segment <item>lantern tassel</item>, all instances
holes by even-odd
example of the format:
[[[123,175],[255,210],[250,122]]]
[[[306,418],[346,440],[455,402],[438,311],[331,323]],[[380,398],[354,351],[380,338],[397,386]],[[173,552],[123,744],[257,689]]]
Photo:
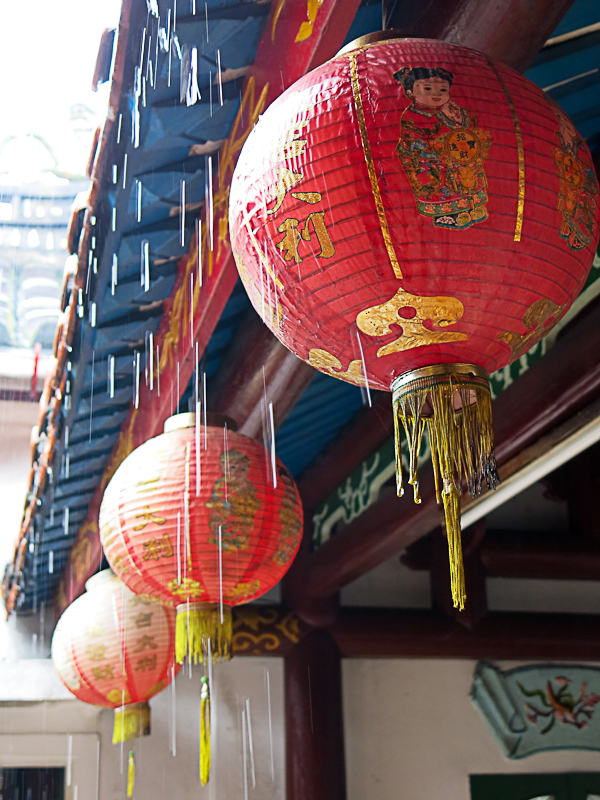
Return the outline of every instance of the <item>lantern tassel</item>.
[[[127,797],[129,798],[133,797],[135,782],[135,769],[134,752],[132,749],[129,753],[128,762],[127,785]]]
[[[460,497],[464,478],[472,497],[481,492],[484,479],[488,489],[496,488],[499,482],[494,455],[490,388],[486,373],[480,367],[462,364],[429,367],[412,371],[396,379],[392,385],[394,412],[396,424],[396,463],[399,494],[402,484],[402,457],[399,437],[400,421],[405,432],[408,444],[409,476],[408,483],[413,486],[415,502],[420,502],[417,470],[423,434],[427,429],[435,480],[437,502],[443,503],[449,554],[453,605],[463,610],[466,598],[461,540]]]
[[[148,735],[150,732],[150,708],[147,702],[142,702],[122,706],[122,707],[115,709],[112,743],[115,744],[130,740],[142,735]]]
[[[186,657],[195,664],[202,663],[204,658],[203,652],[206,648],[206,643],[210,638],[213,660],[227,660],[231,658],[232,636],[232,622],[231,607],[223,605],[223,620],[221,624],[221,607],[219,603],[185,603],[177,607],[176,628],[176,659],[178,663],[182,663]]]
[[[201,784],[204,785],[208,784],[211,766],[211,713],[208,677],[204,676],[202,678],[200,720],[200,759],[199,763]]]

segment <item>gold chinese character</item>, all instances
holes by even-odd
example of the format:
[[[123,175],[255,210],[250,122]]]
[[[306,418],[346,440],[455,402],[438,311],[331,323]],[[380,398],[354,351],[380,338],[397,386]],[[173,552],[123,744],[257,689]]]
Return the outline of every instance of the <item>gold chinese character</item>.
[[[304,177],[303,173],[294,172],[290,169],[286,167],[277,168],[276,175],[277,177],[275,185],[271,188],[271,194],[276,200],[275,206],[266,212],[270,215],[276,213],[280,208],[288,192],[296,186]],[[319,202],[323,198],[320,192],[292,192],[292,197],[299,200],[312,204]]]
[[[123,705],[131,703],[131,698],[130,694],[128,690],[123,690],[113,689],[108,692],[106,696],[109,701],[116,704]]]
[[[276,183],[271,189],[271,194],[276,199],[276,203],[274,207],[268,210],[269,215],[276,213],[282,204],[288,191],[296,186],[303,178],[303,174],[294,172],[286,167],[276,169]]]
[[[167,587],[172,593],[182,598],[187,599],[195,597],[201,597],[206,591],[199,581],[186,577],[179,584],[176,578],[168,582]]]
[[[129,573],[129,567],[123,564],[124,559],[123,555],[119,554],[113,558],[113,567],[116,573],[123,575]]]
[[[103,667],[93,667],[92,670],[93,675],[96,680],[105,680],[114,679],[113,667],[110,665]]]
[[[278,232],[285,234],[283,239],[275,245],[284,253],[285,260],[289,261],[293,258],[297,263],[301,263],[302,259],[297,251],[301,236],[298,230],[299,219],[287,218],[278,228]]]
[[[164,534],[161,539],[151,539],[143,543],[143,547],[144,551],[143,556],[143,560],[148,560],[151,558],[156,561],[160,557],[167,558],[173,556],[173,551],[168,534]]]
[[[156,491],[159,478],[155,478],[137,482],[137,493],[142,493],[148,491]]]
[[[146,656],[138,660],[137,665],[135,668],[135,671],[141,671],[152,670],[156,668],[157,662],[157,655],[155,654],[151,656]]]
[[[134,618],[134,622],[137,628],[142,628],[151,626],[151,622],[152,612],[147,613],[141,613],[137,614]]]
[[[331,258],[335,253],[335,248],[327,230],[324,220],[324,212],[313,212],[307,218],[303,226],[299,228],[299,220],[292,218],[288,218],[278,227],[278,231],[285,234],[283,239],[275,245],[284,253],[285,260],[289,261],[294,259],[296,263],[301,263],[303,259],[299,254],[298,249],[301,239],[310,242],[312,237],[310,227],[316,236],[320,249],[319,253],[314,253],[315,257]]]
[[[152,511],[148,505],[144,507],[142,512],[135,515],[136,519],[141,518],[143,521],[138,525],[133,528],[136,531],[142,530],[149,522],[153,522],[159,525],[165,524],[166,518],[159,516],[156,512]]]
[[[86,652],[90,660],[95,661],[101,660],[105,657],[105,653],[108,648],[104,645],[90,645],[86,648]]]
[[[154,642],[154,636],[145,635],[137,639],[137,646],[133,652],[140,652],[147,648],[153,649],[157,649],[158,645]]]
[[[87,626],[86,630],[86,634],[91,637],[98,637],[104,633],[104,629],[102,625],[98,623],[92,623]]]
[[[298,157],[303,155],[307,146],[307,139],[301,139],[302,133],[302,129],[308,124],[308,120],[296,122],[280,139],[277,144],[277,149],[273,151],[269,157],[272,163],[277,163],[292,158]]]

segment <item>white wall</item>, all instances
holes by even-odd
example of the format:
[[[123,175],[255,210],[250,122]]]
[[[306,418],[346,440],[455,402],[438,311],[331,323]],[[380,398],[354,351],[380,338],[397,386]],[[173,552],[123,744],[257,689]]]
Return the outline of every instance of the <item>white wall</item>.
[[[343,661],[344,712],[346,758],[348,782],[348,800],[469,800],[469,775],[487,773],[523,773],[581,771],[600,772],[600,753],[576,751],[549,752],[514,761],[505,758],[499,745],[469,697],[475,662],[467,660],[383,659],[360,659]],[[516,665],[501,662],[503,668]]]
[[[133,746],[136,756],[136,800],[187,800],[193,797],[210,800],[244,800],[241,711],[249,697],[251,716],[256,785],[253,790],[248,748],[248,796],[257,800],[285,800],[284,756],[283,661],[277,658],[238,658],[214,668],[213,769],[210,784],[202,790],[198,779],[200,667],[194,670],[191,681],[182,671],[176,681],[176,757],[171,754],[171,705],[173,697],[170,687],[151,701],[151,735],[135,740]],[[75,700],[32,703],[0,703],[0,766],[67,766],[70,735],[72,781],[65,800],[124,800],[126,791],[127,755],[133,744],[126,742],[123,748],[124,769],[121,773],[121,746],[112,744],[113,711],[98,709]],[[266,682],[267,669],[270,677],[272,734],[270,738]],[[271,776],[271,740],[273,745],[274,781]]]
[[[210,784],[202,790],[198,780],[199,748],[199,698],[201,669],[194,670],[191,681],[182,671],[176,681],[176,756],[172,757],[170,743],[170,705],[173,696],[169,687],[152,701],[152,735],[135,741],[136,765],[136,797],[146,800],[182,800],[196,796],[208,800],[243,800],[244,796],[241,715],[246,699],[250,698],[250,704],[257,789],[252,790],[251,772],[248,764],[249,795],[262,800],[284,800],[284,727],[283,704],[283,663],[281,659],[236,658],[229,663],[214,666],[215,699],[213,725],[213,768]],[[120,770],[120,746],[109,745],[112,732],[112,712],[102,712],[100,727],[102,746],[100,800],[122,800],[127,778]],[[275,780],[271,781],[268,714],[265,678],[267,669],[270,676]],[[251,758],[247,748],[247,761]]]

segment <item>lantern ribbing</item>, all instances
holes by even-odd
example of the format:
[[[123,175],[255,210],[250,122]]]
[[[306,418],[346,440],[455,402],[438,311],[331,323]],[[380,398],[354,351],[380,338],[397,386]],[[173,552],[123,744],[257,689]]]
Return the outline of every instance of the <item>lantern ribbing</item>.
[[[302,529],[302,507],[294,480],[277,458],[274,465],[263,445],[224,426],[200,426],[198,431],[194,414],[179,414],[167,420],[164,433],[144,443],[123,462],[107,488],[100,511],[100,536],[108,561],[125,583],[135,592],[176,608],[176,658],[180,664],[186,657],[195,663],[204,661],[209,651],[213,660],[230,658],[232,637],[231,607],[257,598],[274,586],[286,572],[297,550]]]
[[[56,669],[65,686],[79,699],[91,704],[114,709],[113,744],[129,740],[150,733],[150,711],[148,700],[167,686],[171,681],[175,664],[175,615],[173,610],[136,596],[109,570],[104,570],[88,580],[85,593],[71,604],[60,617],[52,639],[52,658]]]

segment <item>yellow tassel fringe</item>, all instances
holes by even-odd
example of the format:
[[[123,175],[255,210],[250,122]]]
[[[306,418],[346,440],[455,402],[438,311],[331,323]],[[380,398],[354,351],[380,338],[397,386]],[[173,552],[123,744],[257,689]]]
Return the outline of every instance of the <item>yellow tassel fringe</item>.
[[[127,797],[131,798],[133,795],[135,783],[135,768],[134,753],[132,749],[129,753],[128,763],[127,786]]]
[[[115,709],[114,717],[113,736],[112,742],[115,744],[133,739],[142,735],[148,735],[150,732],[150,708],[147,702],[142,702],[123,706],[119,708]]]
[[[201,785],[206,785],[209,780],[211,765],[211,712],[208,679],[205,675],[202,679],[200,721],[200,777]]]
[[[223,605],[223,623],[221,623],[221,611],[220,604],[202,603],[191,603],[178,606],[176,621],[176,661],[181,664],[187,656],[194,664],[202,663],[208,647],[209,638],[212,660],[227,660],[231,658],[232,636],[232,621],[231,608]]]
[[[484,479],[488,488],[496,488],[498,481],[493,445],[491,398],[487,377],[481,368],[468,365],[444,365],[415,371],[397,379],[392,385],[396,439],[397,490],[400,497],[403,493],[400,433],[400,421],[407,437],[409,454],[409,483],[413,486],[415,502],[420,503],[418,476],[418,462],[423,434],[427,429],[435,478],[437,502],[443,501],[449,553],[452,593],[454,606],[463,609],[466,598],[461,540],[460,507],[463,477],[472,496],[481,492]]]

